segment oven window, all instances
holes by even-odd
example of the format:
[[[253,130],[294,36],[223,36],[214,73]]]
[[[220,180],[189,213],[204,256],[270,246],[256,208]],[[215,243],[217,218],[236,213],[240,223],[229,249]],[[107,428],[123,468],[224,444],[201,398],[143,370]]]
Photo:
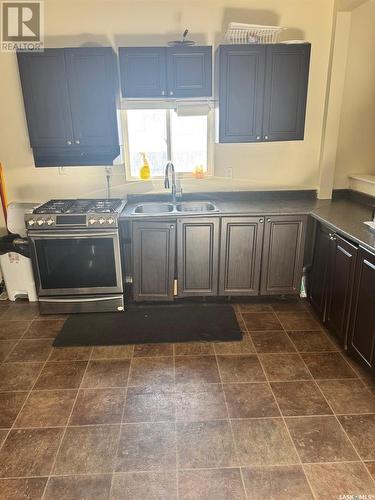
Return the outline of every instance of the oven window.
[[[42,289],[100,288],[117,286],[115,256],[112,238],[99,238],[92,237],[76,239],[36,240],[35,243]]]

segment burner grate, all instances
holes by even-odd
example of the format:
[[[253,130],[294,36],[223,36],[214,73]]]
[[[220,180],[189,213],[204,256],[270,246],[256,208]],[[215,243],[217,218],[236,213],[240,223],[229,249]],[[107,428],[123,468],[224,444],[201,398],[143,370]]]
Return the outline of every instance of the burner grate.
[[[55,200],[51,200],[37,208],[32,212],[36,214],[63,214],[61,213],[74,214],[99,213],[110,213],[115,212],[121,206],[122,200],[120,199],[88,199],[66,200],[61,200],[57,199]]]

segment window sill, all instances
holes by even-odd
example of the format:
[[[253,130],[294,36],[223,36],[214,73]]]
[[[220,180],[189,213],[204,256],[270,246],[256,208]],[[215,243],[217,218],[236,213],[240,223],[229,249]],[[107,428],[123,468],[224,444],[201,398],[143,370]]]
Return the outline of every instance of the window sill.
[[[176,175],[176,180],[185,180],[183,179],[192,180],[197,180],[197,181],[201,180],[210,179],[214,177],[214,175],[212,174],[207,173],[202,177],[197,177],[192,174],[181,174],[177,172]],[[126,179],[126,182],[143,182],[158,181],[162,181],[164,180],[164,176],[154,176],[147,179],[141,179],[137,177],[131,177]]]

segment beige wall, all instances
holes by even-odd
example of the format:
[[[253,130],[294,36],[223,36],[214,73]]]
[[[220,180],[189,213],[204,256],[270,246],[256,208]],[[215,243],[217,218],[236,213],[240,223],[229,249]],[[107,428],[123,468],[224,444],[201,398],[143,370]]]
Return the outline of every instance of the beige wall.
[[[89,42],[118,45],[158,44],[177,37],[187,26],[197,42],[212,44],[219,43],[225,27],[230,20],[268,24],[278,24],[291,28],[285,38],[307,38],[312,44],[312,52],[307,111],[305,140],[298,142],[251,144],[228,144],[216,145],[214,149],[215,173],[219,176],[224,175],[225,166],[233,167],[233,177],[246,181],[249,187],[317,187],[319,180],[319,163],[333,16],[333,0],[210,0],[206,1],[178,0],[153,1],[131,0],[45,0],[45,26],[47,46],[73,46]],[[0,160],[4,163],[10,201],[37,201],[55,197],[89,196],[104,188],[104,168],[92,168],[66,169],[65,175],[60,175],[57,169],[35,169],[29,146],[23,104],[15,55],[0,53],[1,76],[0,81]],[[123,167],[114,168],[114,183],[120,185],[124,183]],[[123,192],[132,188],[126,185]]]
[[[351,27],[343,101],[338,144],[334,187],[339,188],[349,187],[348,174],[355,173],[370,173],[375,174],[375,45],[375,0],[370,0],[352,11]]]
[[[343,96],[348,49],[350,37],[351,16],[351,12],[345,11],[338,11],[336,17],[336,23],[334,27],[332,46],[332,54],[327,89],[325,115],[321,152],[320,167],[319,198],[331,198],[333,188],[335,172],[336,160]]]

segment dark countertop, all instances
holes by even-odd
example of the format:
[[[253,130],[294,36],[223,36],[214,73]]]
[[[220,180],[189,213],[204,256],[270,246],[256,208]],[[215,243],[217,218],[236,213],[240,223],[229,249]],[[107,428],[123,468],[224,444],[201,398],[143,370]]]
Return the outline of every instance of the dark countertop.
[[[186,213],[182,214],[173,212],[159,215],[142,214],[132,215],[133,209],[142,202],[129,202],[121,215],[121,220],[150,220],[155,219],[172,220],[178,217],[215,217],[219,216],[284,215],[292,214],[301,215],[309,215],[326,224],[334,231],[356,242],[370,251],[375,251],[375,232],[371,231],[363,222],[372,218],[372,211],[370,207],[348,200],[331,200],[305,199],[296,199],[246,200],[214,200],[219,211],[211,213]]]
[[[135,207],[144,202],[128,202],[128,203],[121,215],[121,219],[133,219],[131,220],[161,218],[170,220],[179,217],[200,217],[204,216],[208,217],[223,216],[260,215],[277,215],[300,214],[310,214],[311,211],[328,204],[331,200],[303,199],[285,200],[281,199],[273,200],[240,200],[236,201],[224,200],[216,200],[214,202],[218,209],[218,212],[198,213],[191,212],[179,213],[174,212],[155,215],[145,214],[132,214]]]
[[[363,222],[372,220],[372,209],[361,204],[346,200],[339,201],[331,201],[326,205],[312,210],[311,215],[316,219],[326,224],[335,231],[343,236],[356,242],[365,248],[373,252],[375,251],[375,232],[370,230]]]

